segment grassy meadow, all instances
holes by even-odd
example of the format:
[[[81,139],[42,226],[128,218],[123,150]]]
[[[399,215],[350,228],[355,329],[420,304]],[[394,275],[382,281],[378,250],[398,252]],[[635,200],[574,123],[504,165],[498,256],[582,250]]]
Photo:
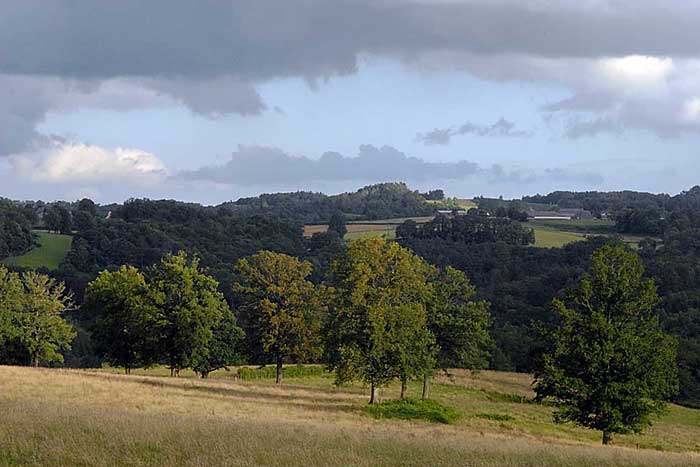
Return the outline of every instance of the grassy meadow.
[[[669,412],[644,434],[617,436],[613,446],[600,446],[599,433],[552,422],[550,407],[529,402],[532,394],[528,375],[485,371],[475,374],[459,370],[450,378],[441,375],[432,386],[432,398],[460,415],[452,424],[385,418],[380,407],[372,413],[367,409],[367,389],[359,384],[338,388],[334,386],[332,376],[315,371],[297,372],[299,376],[286,378],[283,387],[274,386],[272,378],[248,380],[238,378],[238,370],[214,372],[208,380],[197,379],[188,371],[179,378],[167,378],[163,368],[136,371],[128,377],[118,373],[119,369],[93,370],[71,370],[0,367],[0,466],[237,466],[260,465],[307,466],[336,465],[365,466],[416,465],[511,466],[700,466],[700,411],[671,406]],[[384,402],[397,398],[400,389],[396,384],[382,391]],[[409,396],[420,396],[418,383],[409,386]]]
[[[535,234],[535,242],[533,246],[545,248],[560,248],[566,245],[566,244],[584,239],[584,235],[580,234],[562,231],[539,228],[533,226],[532,228]]]
[[[376,220],[374,221],[351,221],[346,224],[347,232],[344,238],[347,240],[354,240],[360,238],[375,236],[383,236],[389,239],[395,238],[395,230],[399,225],[408,220],[412,220],[418,223],[425,223],[432,220],[434,216],[425,216],[423,217],[397,218]],[[326,224],[318,224],[314,225],[304,225],[304,237],[310,237],[315,233],[325,232],[328,228]]]
[[[35,269],[45,267],[51,270],[57,269],[70,249],[72,240],[72,236],[51,233],[43,231],[35,231],[39,246],[34,248],[23,255],[8,258],[2,262],[6,264]]]

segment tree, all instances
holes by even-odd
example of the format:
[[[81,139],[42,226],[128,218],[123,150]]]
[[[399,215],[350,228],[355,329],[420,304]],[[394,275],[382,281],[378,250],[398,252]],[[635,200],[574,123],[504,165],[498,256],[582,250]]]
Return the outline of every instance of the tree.
[[[339,211],[335,211],[331,217],[329,221],[328,228],[329,231],[333,231],[337,232],[342,239],[347,233],[347,229],[345,220],[345,216]]]
[[[70,349],[70,343],[76,335],[71,324],[65,321],[61,315],[71,304],[71,295],[67,294],[64,285],[45,275],[32,272],[22,273],[23,296],[20,311],[14,314],[13,320],[16,328],[18,341],[27,352],[34,366],[38,367],[41,360],[50,363],[63,361],[63,357],[60,351]]]
[[[317,358],[321,352],[320,328],[325,307],[322,298],[324,291],[306,279],[312,272],[312,264],[284,254],[267,251],[262,251],[254,255],[240,260],[235,267],[236,276],[234,282],[233,289],[240,301],[239,312],[247,332],[249,353],[256,363],[263,363],[271,362],[276,364],[276,382],[281,385],[283,374],[283,363]]]
[[[659,300],[653,280],[643,280],[643,267],[638,256],[621,246],[606,246],[594,253],[590,274],[584,277],[577,288],[570,291],[565,300],[554,299],[553,306],[560,316],[560,324],[551,331],[551,349],[544,354],[542,367],[535,375],[537,399],[552,399],[559,405],[554,416],[557,422],[570,421],[585,427],[602,431],[603,444],[609,444],[613,433],[639,432],[651,423],[651,416],[664,411],[664,400],[677,391],[676,347],[675,340],[662,332],[653,311]]]
[[[22,284],[18,274],[9,271],[0,264],[0,352],[4,353],[3,349],[6,342],[12,339],[16,336],[16,330],[13,324],[13,319],[17,313],[21,310],[23,295]],[[5,361],[5,355],[0,355],[0,361]]]
[[[437,367],[446,371],[449,368],[482,369],[488,364],[489,349],[494,345],[488,330],[490,324],[489,303],[483,300],[478,301],[474,300],[475,288],[463,272],[448,266],[443,270],[433,270],[431,283],[432,287],[432,296],[427,309],[428,328],[435,337]],[[427,399],[429,392],[430,372],[425,372],[422,398]]]
[[[424,372],[423,366],[430,364],[430,344],[432,337],[426,327],[426,316],[425,305],[429,292],[427,282],[428,266],[424,261],[396,243],[375,237],[354,241],[345,253],[337,258],[332,264],[330,282],[335,290],[324,335],[327,341],[326,354],[329,369],[336,371],[336,383],[340,384],[359,379],[371,385],[370,403],[377,402],[377,390],[398,376],[404,383],[408,378]]]
[[[193,360],[192,367],[194,371],[200,374],[202,378],[207,378],[210,373],[219,369],[226,369],[228,366],[238,364],[241,360],[241,344],[244,338],[244,333],[242,329],[237,326],[236,320],[229,307],[225,307],[222,318],[219,322],[213,329],[212,338],[207,347],[193,356]]]
[[[59,231],[61,234],[70,235],[72,232],[73,224],[72,220],[72,216],[69,210],[62,206],[58,206],[57,209],[60,219]]]
[[[418,231],[418,225],[413,219],[409,219],[400,224],[396,229],[395,234],[397,238],[410,238],[417,237]]]
[[[435,366],[437,349],[434,336],[427,328],[427,322],[426,309],[423,303],[418,302],[399,306],[395,311],[400,318],[396,321],[390,334],[388,350],[389,361],[396,365],[396,375],[401,383],[400,398],[405,400],[408,380],[421,378],[429,372]]]
[[[96,219],[97,209],[95,203],[91,200],[87,198],[84,198],[77,203],[77,209],[73,214],[73,226],[79,231],[87,231],[93,229],[96,225]]]
[[[82,309],[83,313],[89,314],[95,323],[91,330],[98,354],[113,366],[123,367],[128,375],[132,368],[148,365],[151,361],[153,344],[152,339],[155,314],[154,302],[144,276],[138,269],[130,266],[123,266],[115,272],[102,271],[95,280],[88,284]]]
[[[97,213],[97,208],[95,204],[91,199],[87,198],[82,198],[77,204],[77,210],[80,212],[84,212],[94,217]]]
[[[190,260],[183,251],[175,255],[167,255],[153,268],[149,282],[156,304],[154,329],[157,341],[157,359],[165,363],[171,369],[171,376],[177,376],[180,370],[191,366],[197,357],[206,354],[208,346],[213,337],[213,329],[221,321],[228,306],[222,294],[218,290],[218,281],[203,273],[199,266],[199,261],[196,256]]]
[[[61,228],[62,217],[57,205],[51,205],[45,208],[43,218],[44,224],[47,230],[58,233]]]

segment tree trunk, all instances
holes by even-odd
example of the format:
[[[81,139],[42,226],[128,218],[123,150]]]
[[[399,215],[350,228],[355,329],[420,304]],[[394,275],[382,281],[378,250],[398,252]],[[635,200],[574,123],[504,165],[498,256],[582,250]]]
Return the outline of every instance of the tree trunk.
[[[37,351],[33,356],[33,366],[36,368],[40,367],[39,366],[39,356]]]
[[[130,374],[131,370],[131,369],[128,365],[126,366],[125,367],[125,374],[128,375]]]
[[[423,385],[422,397],[421,398],[422,400],[426,400],[429,396],[430,386],[430,375],[426,373],[424,376]]]
[[[375,386],[374,380],[371,384],[371,392],[369,404],[372,404],[379,403],[379,388]]]
[[[207,371],[202,371],[201,376],[202,379],[207,379],[208,377],[209,372]]]
[[[602,436],[602,444],[604,445],[608,445],[612,440],[612,433],[608,431],[604,430]]]
[[[282,384],[283,368],[281,359],[279,359],[276,364],[276,384],[280,385]]]
[[[176,371],[175,367],[171,367],[170,370],[170,377],[175,377],[176,375]]]
[[[401,388],[400,399],[402,399],[402,400],[406,398],[407,384],[407,382],[405,378],[401,380]]]

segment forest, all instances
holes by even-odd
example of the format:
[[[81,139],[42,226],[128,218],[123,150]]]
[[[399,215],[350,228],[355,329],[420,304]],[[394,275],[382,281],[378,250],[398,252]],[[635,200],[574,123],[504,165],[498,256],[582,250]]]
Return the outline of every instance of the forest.
[[[654,310],[664,330],[677,337],[680,389],[673,401],[700,408],[700,228],[700,186],[674,196],[630,192],[610,193],[581,193],[559,192],[512,201],[517,210],[485,206],[460,216],[445,215],[421,225],[409,220],[397,228],[396,243],[442,271],[449,267],[464,273],[474,287],[474,300],[489,302],[491,346],[484,356],[485,368],[532,373],[545,349],[541,328],[559,322],[551,303],[584,277],[594,252],[607,245],[622,245],[617,233],[633,232],[643,236],[636,251],[644,264],[646,277],[654,279],[661,302]],[[2,233],[0,256],[9,257],[32,248],[32,228],[71,233],[74,241],[67,255],[57,270],[38,270],[65,285],[74,306],[67,307],[65,315],[77,331],[70,345],[60,350],[64,362],[51,364],[82,367],[99,365],[103,360],[93,334],[96,317],[83,306],[87,287],[104,271],[114,273],[124,266],[135,267],[146,275],[168,255],[184,251],[217,283],[216,289],[233,311],[247,338],[241,361],[257,362],[250,327],[243,314],[246,298],[235,286],[240,278],[233,265],[261,251],[281,253],[309,264],[306,279],[317,286],[331,279],[333,258],[345,254],[349,245],[335,229],[306,238],[301,234],[304,223],[339,220],[417,217],[435,213],[435,205],[426,202],[426,197],[441,198],[442,194],[421,194],[401,184],[382,184],[347,194],[331,196],[309,193],[263,195],[217,206],[208,206],[164,200],[131,199],[120,205],[99,206],[87,199],[71,203],[13,202],[7,200],[0,203],[0,225]],[[539,248],[532,246],[532,230],[515,215],[534,203],[583,208],[613,221],[614,229],[604,235],[593,235],[560,248]],[[3,357],[16,361],[31,357],[4,352]],[[329,360],[330,355],[311,355],[310,360]],[[22,268],[10,266],[11,271],[23,272]]]

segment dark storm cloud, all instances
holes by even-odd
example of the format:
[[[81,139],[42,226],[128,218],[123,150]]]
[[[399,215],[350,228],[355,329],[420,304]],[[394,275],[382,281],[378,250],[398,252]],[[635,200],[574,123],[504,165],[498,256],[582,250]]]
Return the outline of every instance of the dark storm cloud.
[[[0,82],[4,76],[11,83],[0,88],[0,122],[6,130],[0,137],[0,154],[8,154],[40,144],[43,137],[35,130],[47,112],[71,105],[66,95],[81,103],[85,96],[99,94],[101,84],[111,79],[129,83],[129,94],[153,105],[164,96],[210,118],[228,114],[255,115],[269,108],[255,89],[261,82],[288,77],[303,78],[310,83],[357,72],[359,58],[365,54],[400,60],[411,65],[466,70],[486,79],[558,82],[571,89],[580,102],[578,108],[561,104],[569,112],[596,110],[596,106],[623,109],[617,117],[622,124],[650,128],[671,134],[678,129],[700,129],[700,118],[689,120],[684,113],[689,99],[698,94],[697,69],[689,65],[673,77],[667,111],[650,113],[659,103],[636,102],[632,92],[602,90],[610,76],[591,80],[591,86],[580,86],[591,71],[583,62],[635,54],[693,60],[700,55],[700,4],[682,1],[607,1],[475,0],[453,1],[429,0],[238,0],[226,1],[148,0],[1,0],[0,5]],[[439,129],[426,135],[425,143],[448,144],[452,132]],[[22,79],[31,80],[36,92],[24,103]],[[111,99],[111,109],[123,110],[132,97],[124,95],[124,99]],[[70,81],[77,88],[68,93],[54,80]]]
[[[551,57],[595,57],[635,54],[697,56],[700,39],[700,7],[691,2],[583,2],[495,1],[475,0],[462,2],[377,0],[217,1],[143,0],[3,0],[0,10],[0,70],[9,73],[83,77],[152,76],[206,77],[228,75],[253,80],[284,76],[318,77],[353,72],[358,53],[411,57],[428,51],[449,50],[481,54],[520,54]]]
[[[516,130],[514,123],[503,118],[501,118],[491,125],[478,125],[468,122],[461,126],[456,128],[435,129],[429,132],[417,134],[415,140],[426,145],[445,145],[449,144],[452,137],[460,135],[471,135],[487,137],[530,137],[531,133],[520,130]]]

